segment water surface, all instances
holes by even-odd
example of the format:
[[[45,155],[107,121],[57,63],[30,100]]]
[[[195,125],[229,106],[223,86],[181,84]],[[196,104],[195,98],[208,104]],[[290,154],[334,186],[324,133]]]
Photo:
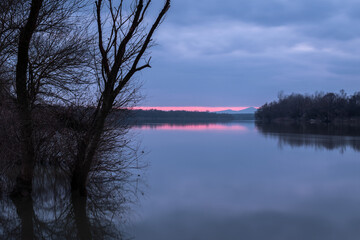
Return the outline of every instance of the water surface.
[[[67,176],[57,166],[37,164],[33,195],[30,201],[17,202],[5,197],[0,200],[0,239],[87,239],[188,240],[199,239],[298,240],[351,240],[360,239],[360,130],[354,126],[306,125],[262,125],[251,122],[236,122],[238,123],[194,124],[156,124],[137,126],[132,129],[130,135],[141,138],[145,154],[142,160],[138,162],[136,147],[128,152],[122,148],[119,155],[111,154],[107,160],[111,166],[118,159],[119,171],[96,172],[90,179],[88,199],[71,194]],[[137,168],[145,163],[150,165],[143,169]]]
[[[360,159],[359,155],[360,137],[356,132],[343,130],[333,131],[328,127],[324,129],[318,128],[307,130],[295,127],[255,126],[254,121],[228,124],[176,125],[165,124],[141,126],[135,128],[143,138],[143,146],[149,151],[146,157],[150,164],[145,181],[148,186],[145,191],[145,196],[139,207],[134,209],[137,214],[133,217],[133,230],[135,239],[291,239],[360,239]]]

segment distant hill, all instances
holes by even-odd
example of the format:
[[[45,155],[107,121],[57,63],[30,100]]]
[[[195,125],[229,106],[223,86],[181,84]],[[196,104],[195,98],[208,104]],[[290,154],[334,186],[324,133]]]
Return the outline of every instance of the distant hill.
[[[250,107],[239,111],[235,111],[230,109],[222,111],[219,111],[215,113],[222,114],[256,114],[254,113],[258,110],[257,109],[253,107]]]

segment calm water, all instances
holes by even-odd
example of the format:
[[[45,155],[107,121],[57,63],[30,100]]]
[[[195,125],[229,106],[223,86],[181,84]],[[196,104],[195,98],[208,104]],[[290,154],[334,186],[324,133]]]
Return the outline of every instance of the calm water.
[[[93,239],[186,240],[206,239],[287,240],[356,240],[360,239],[360,133],[358,128],[325,126],[257,125],[253,122],[242,122],[229,124],[194,124],[176,125],[164,124],[139,126],[130,131],[143,140],[141,144],[145,151],[143,162],[150,165],[142,171],[129,170],[131,174],[124,167],[124,180],[116,184],[105,182],[100,188],[94,187],[88,199],[80,199],[70,194],[65,176],[59,175],[56,167],[39,168],[37,172],[33,200],[29,202],[14,202],[6,198],[0,201],[0,239]]]
[[[150,164],[145,181],[148,185],[138,207],[134,208],[133,227],[132,232],[136,239],[158,239],[305,239],[360,239],[360,136],[355,130],[335,129],[327,127],[320,129],[284,127],[256,127],[253,121],[244,123],[199,125],[162,125],[140,126],[136,130],[143,137],[142,144],[149,151],[146,157]]]

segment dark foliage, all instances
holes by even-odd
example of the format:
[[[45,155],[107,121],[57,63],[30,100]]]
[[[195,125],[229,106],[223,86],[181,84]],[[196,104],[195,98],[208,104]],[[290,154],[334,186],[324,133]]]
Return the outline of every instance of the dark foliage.
[[[338,93],[316,93],[313,95],[292,94],[287,96],[279,96],[279,100],[264,104],[256,113],[255,116],[257,120],[265,122],[280,121],[314,122],[320,123],[321,122],[327,123],[341,121],[348,121],[355,122],[360,120],[360,92],[357,92],[350,96],[348,96],[343,90]]]

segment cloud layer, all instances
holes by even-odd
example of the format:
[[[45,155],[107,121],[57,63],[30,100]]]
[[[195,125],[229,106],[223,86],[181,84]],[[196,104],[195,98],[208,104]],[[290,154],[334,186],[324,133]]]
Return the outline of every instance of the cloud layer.
[[[156,35],[158,46],[153,49],[153,69],[144,73],[142,77],[145,79],[145,92],[148,97],[145,105],[170,105],[179,106],[183,105],[222,106],[258,106],[275,98],[278,92],[282,90],[286,93],[296,92],[335,91],[342,89],[350,93],[360,90],[360,3],[352,0],[341,1],[337,0],[270,0],[266,1],[256,0],[250,1],[228,0],[224,1],[206,0],[191,1],[182,0],[174,2],[165,22],[159,29]],[[158,7],[155,3],[154,8]]]

